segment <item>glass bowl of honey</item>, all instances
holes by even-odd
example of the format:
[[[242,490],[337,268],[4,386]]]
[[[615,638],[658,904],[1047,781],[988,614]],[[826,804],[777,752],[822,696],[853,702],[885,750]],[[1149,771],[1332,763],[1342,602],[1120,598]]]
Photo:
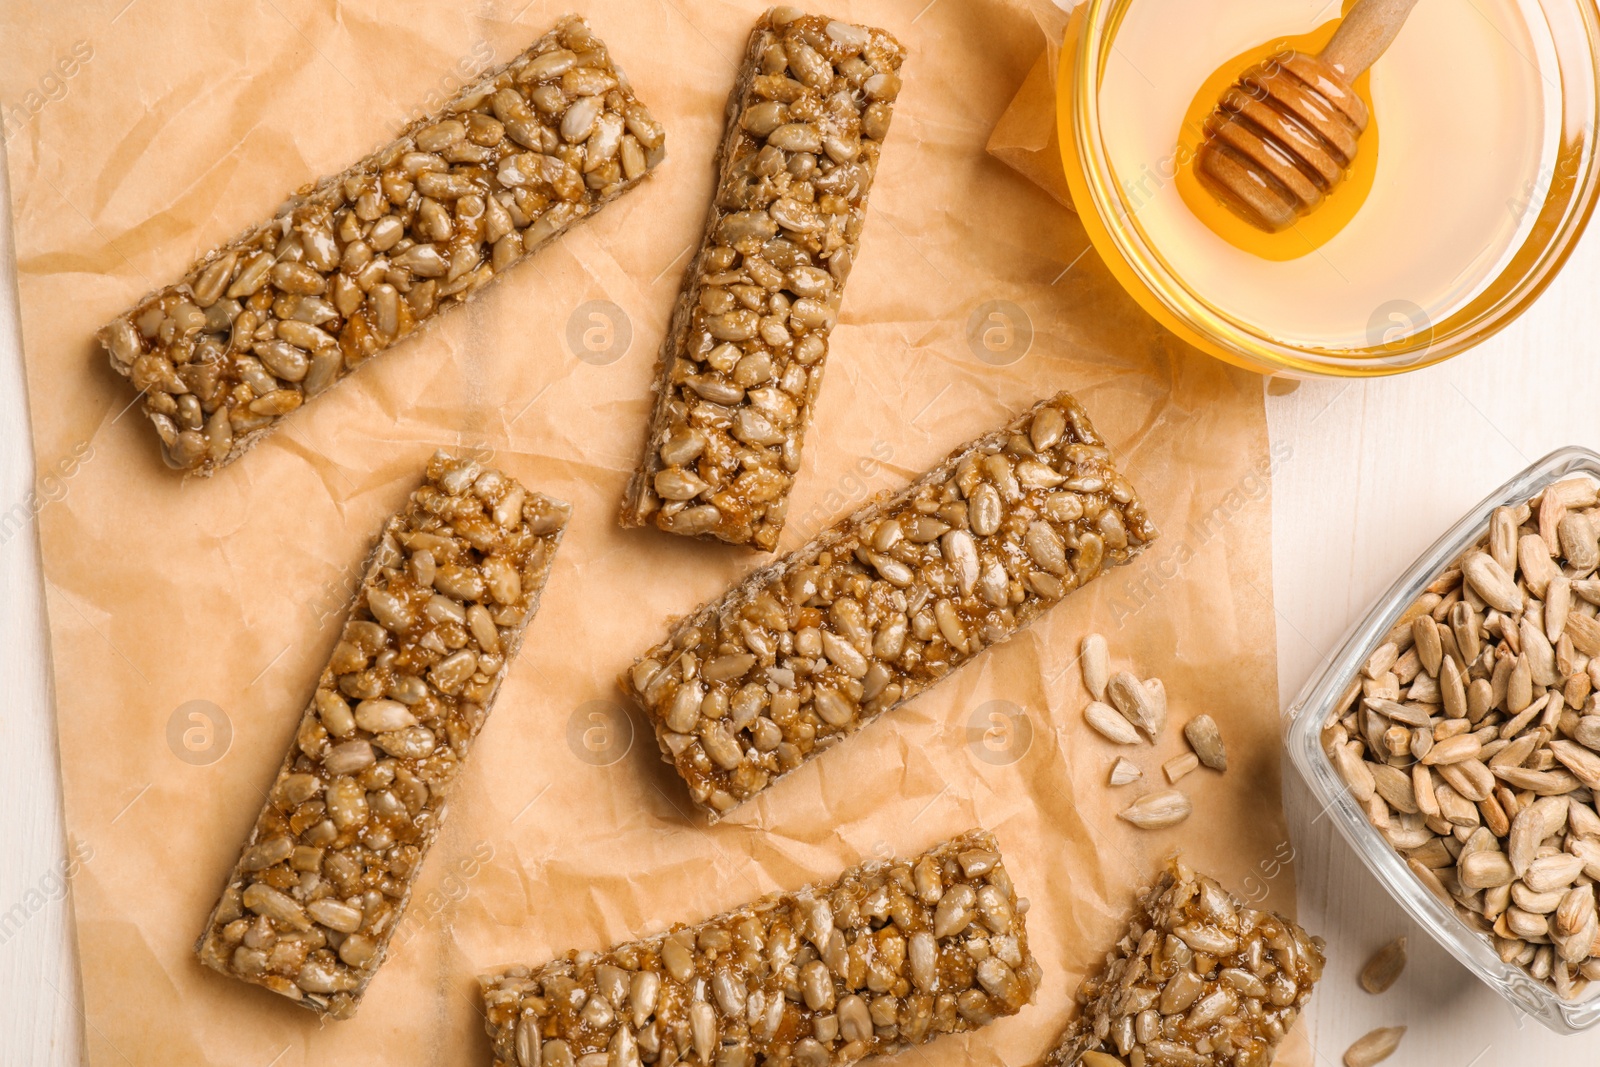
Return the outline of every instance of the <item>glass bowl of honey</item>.
[[[1259,232],[1229,210],[1197,179],[1195,159],[1216,102],[1243,71],[1294,51],[1315,54],[1332,38],[1343,13],[1335,0],[1287,0],[1261,5],[1232,0],[1084,0],[1073,13],[1058,68],[1058,122],[1064,164],[1076,208],[1099,254],[1142,306],[1176,334],[1210,354],[1258,372],[1289,376],[1371,377],[1437,364],[1485,339],[1518,317],[1554,278],[1581,236],[1600,192],[1594,133],[1600,113],[1600,14],[1591,0],[1420,0],[1388,52],[1353,84],[1371,116],[1350,169],[1318,209],[1280,233]]]

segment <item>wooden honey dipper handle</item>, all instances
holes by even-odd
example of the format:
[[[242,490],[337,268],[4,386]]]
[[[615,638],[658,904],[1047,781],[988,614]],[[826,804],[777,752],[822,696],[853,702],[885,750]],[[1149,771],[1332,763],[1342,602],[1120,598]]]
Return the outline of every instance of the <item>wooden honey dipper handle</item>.
[[[1321,58],[1336,70],[1349,83],[1369,68],[1386,51],[1400,31],[1417,0],[1362,0],[1344,18],[1331,41],[1321,54]]]
[[[1316,57],[1295,51],[1247,70],[1225,94],[1206,124],[1207,136],[1198,153],[1195,172],[1200,181],[1236,213],[1256,227],[1272,233],[1287,229],[1301,216],[1319,207],[1349,168],[1369,120],[1366,106],[1352,85],[1392,44],[1418,0],[1360,0],[1344,18],[1327,47]]]

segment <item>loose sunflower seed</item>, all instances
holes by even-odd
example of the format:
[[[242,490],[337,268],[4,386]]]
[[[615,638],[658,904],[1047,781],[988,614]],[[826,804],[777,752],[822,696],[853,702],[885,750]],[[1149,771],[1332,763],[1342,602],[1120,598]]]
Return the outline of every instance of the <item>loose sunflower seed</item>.
[[[1166,761],[1162,766],[1169,783],[1176,784],[1179,780],[1199,767],[1201,760],[1192,752],[1178,755]]]
[[[1435,743],[1421,762],[1430,766],[1459,763],[1477,758],[1483,746],[1476,736],[1468,734],[1446,738]]]
[[[1145,684],[1130,672],[1120,670],[1109,677],[1106,690],[1109,700],[1123,716],[1136,725],[1153,741],[1159,736],[1165,711],[1158,703],[1156,698]]]
[[[1146,795],[1122,811],[1119,817],[1143,829],[1165,829],[1183,822],[1193,812],[1192,804],[1188,797],[1177,789],[1167,789]]]
[[[1087,706],[1084,713],[1085,719],[1090,726],[1108,740],[1116,744],[1129,745],[1138,744],[1141,739],[1138,730],[1119,712],[1109,705],[1096,701],[1091,701]]]
[[[1407,962],[1407,938],[1401,936],[1382,947],[1372,956],[1360,974],[1360,984],[1365,991],[1372,994],[1380,994],[1387,991],[1397,981]]]
[[[1106,639],[1098,633],[1091,633],[1083,639],[1080,654],[1084,683],[1091,696],[1098,701],[1104,701],[1106,697],[1106,689],[1109,676],[1109,654]]]
[[[1185,723],[1184,734],[1200,763],[1216,771],[1225,772],[1227,768],[1227,759],[1226,750],[1218,728],[1215,722],[1209,715],[1201,714]]]
[[[1346,1051],[1343,1057],[1344,1067],[1370,1067],[1386,1059],[1396,1051],[1407,1028],[1403,1026],[1375,1029],[1357,1040]]]
[[[1130,761],[1124,758],[1119,758],[1112,766],[1109,776],[1109,784],[1114,787],[1129,784],[1142,777],[1142,771]]]
[[[1156,725],[1155,735],[1152,740],[1156,740],[1164,726],[1168,713],[1168,702],[1164,682],[1159,677],[1152,677],[1144,680],[1144,686],[1150,697],[1153,706]]]
[[[1334,753],[1335,765],[1357,801],[1363,803],[1371,799],[1375,791],[1375,782],[1369,766],[1361,758],[1361,742],[1351,741],[1338,747]]]

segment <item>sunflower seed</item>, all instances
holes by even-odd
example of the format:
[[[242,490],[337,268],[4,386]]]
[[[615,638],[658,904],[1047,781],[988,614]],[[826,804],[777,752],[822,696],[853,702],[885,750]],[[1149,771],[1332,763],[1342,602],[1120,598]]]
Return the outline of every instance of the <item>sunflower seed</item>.
[[[1569,612],[1564,632],[1571,640],[1577,650],[1591,657],[1600,656],[1600,621],[1578,612]]]
[[[1227,768],[1227,759],[1226,750],[1216,723],[1209,715],[1201,714],[1190,720],[1184,725],[1184,734],[1200,762],[1209,768],[1224,773]]]
[[[1544,633],[1548,642],[1557,642],[1561,639],[1572,604],[1572,583],[1566,576],[1560,575],[1553,579],[1548,587],[1544,608]]]
[[[1557,760],[1577,777],[1583,784],[1591,789],[1600,789],[1600,754],[1571,741],[1556,740],[1549,743],[1549,749]]]
[[[1454,658],[1444,658],[1437,678],[1445,716],[1452,719],[1464,719],[1467,714],[1466,692],[1463,680]]]
[[[1586,477],[1578,476],[1555,484],[1546,490],[1546,494],[1553,493],[1557,494],[1568,508],[1584,509],[1593,508],[1600,499],[1600,486]]]
[[[1558,522],[1558,536],[1560,552],[1567,564],[1581,575],[1594,570],[1600,563],[1600,547],[1597,543],[1596,531],[1585,514],[1568,512]]]
[[[1413,639],[1421,667],[1432,675],[1437,675],[1442,655],[1438,625],[1429,615],[1422,615],[1413,621]]]
[[[1429,705],[1406,703],[1384,699],[1368,699],[1363,702],[1365,706],[1396,722],[1415,727],[1430,726],[1432,716],[1436,709]]]
[[[1494,775],[1483,763],[1475,759],[1455,763],[1438,765],[1433,768],[1456,792],[1474,803],[1483,802],[1489,798],[1495,785]]]
[[[1140,734],[1133,724],[1114,708],[1098,701],[1091,701],[1085,709],[1084,716],[1090,726],[1108,740],[1116,744],[1130,745],[1139,743],[1141,739]]]
[[[1372,994],[1380,994],[1387,991],[1398,979],[1407,962],[1406,938],[1401,936],[1378,950],[1370,959],[1361,972],[1359,980],[1363,989]]]
[[[1142,777],[1142,771],[1130,761],[1124,758],[1119,758],[1112,766],[1109,776],[1109,784],[1114,787],[1128,784]]]
[[[1578,788],[1580,783],[1576,776],[1566,771],[1541,771],[1524,768],[1501,767],[1493,770],[1494,776],[1519,789],[1530,791],[1541,797],[1558,799]]]
[[[1124,1062],[1109,1054],[1094,1050],[1083,1052],[1078,1061],[1083,1067],[1125,1067]]]
[[[1388,764],[1368,763],[1367,766],[1374,779],[1376,793],[1391,807],[1401,813],[1416,814],[1419,810],[1415,795],[1412,776],[1406,772]]]
[[[1370,1067],[1386,1059],[1396,1051],[1407,1028],[1403,1026],[1374,1029],[1360,1038],[1347,1049],[1343,1057],[1344,1067]]]
[[[1397,644],[1391,641],[1382,645],[1368,657],[1363,669],[1367,677],[1373,679],[1379,679],[1394,666],[1400,651]]]
[[[1554,561],[1549,543],[1540,534],[1525,534],[1518,542],[1518,565],[1521,571],[1521,578],[1533,595],[1541,599],[1546,595],[1548,583],[1561,573]]]
[[[1463,561],[1463,575],[1482,599],[1499,611],[1513,613],[1521,610],[1523,605],[1521,593],[1502,566],[1482,551],[1469,554]]]
[[[1573,887],[1565,892],[1557,909],[1552,935],[1564,962],[1582,964],[1588,959],[1596,937],[1600,932],[1600,917],[1597,913],[1594,885],[1589,884]]]
[[[1412,780],[1413,792],[1419,812],[1427,816],[1437,817],[1441,814],[1438,803],[1435,784],[1429,767],[1419,763],[1412,766]]]
[[[1155,735],[1159,735],[1164,727],[1168,712],[1168,702],[1164,682],[1159,677],[1152,677],[1144,680],[1144,686],[1151,699],[1156,725]],[[1153,735],[1152,740],[1157,739]]]
[[[1512,508],[1499,507],[1492,513],[1488,538],[1488,551],[1492,558],[1504,571],[1509,572],[1514,568],[1516,561],[1516,546],[1519,523]]]
[[[1080,654],[1084,684],[1095,700],[1102,701],[1106,700],[1106,689],[1109,676],[1109,657],[1106,639],[1098,633],[1091,633],[1083,639]]]
[[[1182,778],[1196,769],[1200,766],[1200,759],[1192,752],[1172,757],[1163,764],[1163,770],[1169,782],[1174,785]]]
[[[1193,812],[1192,804],[1186,795],[1175,789],[1168,789],[1146,795],[1122,811],[1119,817],[1143,829],[1164,829],[1181,823]]]
[[[1111,675],[1107,682],[1106,692],[1110,701],[1125,718],[1139,727],[1153,742],[1158,737],[1164,716],[1163,711],[1149,688],[1134,675],[1126,671],[1120,671]]]
[[[1565,890],[1582,872],[1585,863],[1581,857],[1570,855],[1558,854],[1539,858],[1530,863],[1522,875],[1522,880],[1534,893],[1547,893],[1557,890]]]
[[[1352,741],[1338,747],[1334,752],[1335,764],[1357,802],[1364,803],[1374,795],[1375,783],[1369,767],[1361,758],[1361,742]]]
[[[1458,763],[1477,758],[1482,748],[1482,744],[1474,734],[1462,734],[1437,741],[1421,760],[1424,764],[1433,765]]]

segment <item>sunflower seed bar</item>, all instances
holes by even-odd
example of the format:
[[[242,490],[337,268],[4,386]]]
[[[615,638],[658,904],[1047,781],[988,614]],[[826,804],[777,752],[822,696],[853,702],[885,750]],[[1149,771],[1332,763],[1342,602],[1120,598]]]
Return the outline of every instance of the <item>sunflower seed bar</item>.
[[[621,521],[627,528],[651,524],[669,532],[773,550],[780,533],[842,293],[858,248],[872,182],[900,86],[901,46],[887,33],[779,7],[763,18],[752,34],[743,70],[729,103],[727,129],[718,162],[718,187],[701,248],[691,266],[660,355],[656,405],[643,460],[627,489]]]
[[[989,646],[1007,639],[1077,587],[1136,554],[1157,535],[1130,483],[1117,472],[1082,406],[1063,392],[1001,429],[965,446],[899,494],[858,511],[676,625],[667,640],[643,655],[621,681],[653,722],[664,758],[675,765],[695,803],[715,819],[888,710],[922,692]]]
[[[571,507],[529,491],[498,471],[439,453],[428,464],[425,483],[383,528],[354,606],[257,821],[196,949],[203,963],[223,973],[266,987],[332,1018],[349,1018],[380,964],[411,893],[422,860],[437,832],[448,791],[483,722],[535,611]]]
[[[1024,915],[991,833],[974,829],[915,858],[872,863],[845,872],[835,883],[778,893],[708,921],[597,954],[573,952],[534,971],[521,966],[480,979],[497,1067],[637,1067],[642,1063],[659,1065],[836,1067],[921,1044],[943,1034],[967,1032],[1020,1011],[1035,995],[1042,974],[1028,947]]]
[[[99,333],[114,368],[140,390],[170,466],[204,477],[241,456],[290,412],[344,378],[361,363],[412,333],[647,176],[664,156],[664,132],[634,95],[625,76],[583,20],[571,16],[509,63],[486,74],[436,113],[410,123],[398,139],[348,169],[299,191],[270,219],[201,258],[180,282],[150,295]]]
[[[1415,601],[1369,656],[1324,725],[1322,747],[1369,822],[1421,882],[1471,929],[1492,943],[1496,955],[1572,1002],[1592,993],[1600,976],[1600,922],[1595,883],[1600,877],[1600,710],[1594,696],[1600,665],[1600,486],[1586,476],[1552,485],[1530,501],[1495,509],[1482,536]]]
[[[1217,883],[1175,860],[1139,901],[1127,932],[1107,956],[1103,971],[1084,980],[1076,996],[1083,1009],[1045,1060],[1045,1067],[1100,1067],[1109,1062],[1145,1067],[1267,1067],[1321,977],[1325,944],[1288,920],[1244,906]]]

